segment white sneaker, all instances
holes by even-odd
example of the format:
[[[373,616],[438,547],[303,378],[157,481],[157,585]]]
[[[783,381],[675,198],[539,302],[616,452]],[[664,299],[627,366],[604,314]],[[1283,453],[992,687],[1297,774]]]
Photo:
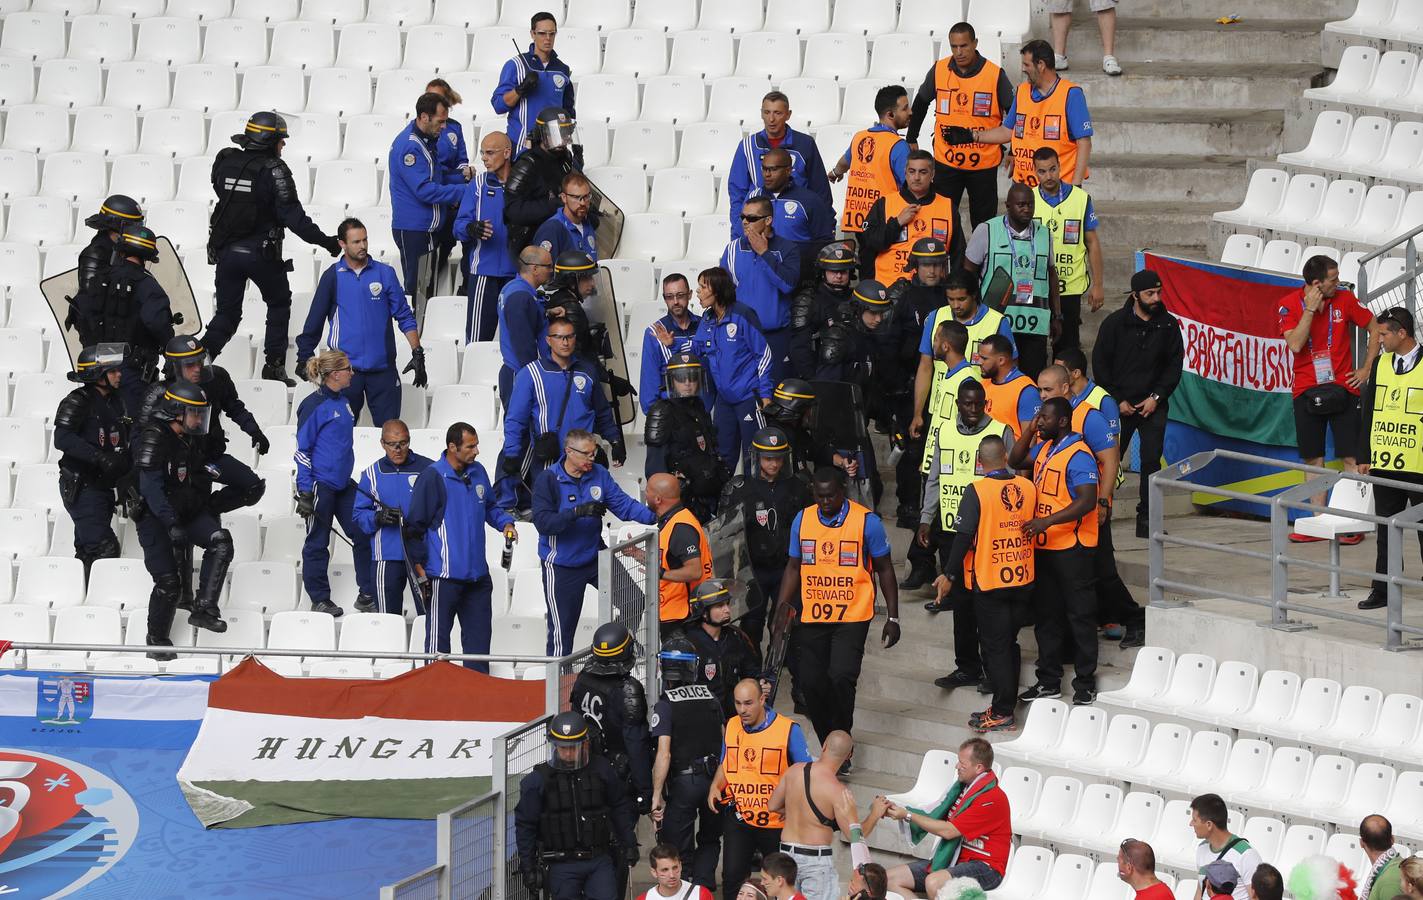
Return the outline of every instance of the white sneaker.
[[[1069,67],[1069,63],[1068,59],[1065,55],[1057,54],[1055,52],[1055,71],[1066,71]]]
[[[1109,75],[1114,76],[1121,75],[1123,71],[1119,62],[1114,55],[1107,55],[1103,57],[1102,67],[1104,72]]]

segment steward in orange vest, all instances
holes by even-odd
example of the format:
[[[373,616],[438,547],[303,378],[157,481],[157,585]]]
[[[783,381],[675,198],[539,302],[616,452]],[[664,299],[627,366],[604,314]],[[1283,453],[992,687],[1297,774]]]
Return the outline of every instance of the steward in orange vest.
[[[905,185],[901,190],[877,199],[869,210],[860,239],[862,268],[872,264],[875,279],[883,284],[892,284],[900,279],[907,270],[907,264],[913,244],[921,238],[934,238],[951,248],[950,255],[954,256],[954,212],[952,202],[936,193],[933,188],[934,164],[932,154],[919,149],[910,153],[906,166]]]
[[[898,191],[904,181],[905,165],[910,148],[899,132],[909,120],[908,92],[900,85],[891,85],[880,89],[874,98],[877,123],[854,134],[846,151],[828,175],[829,181],[837,181],[848,174],[847,189],[839,224],[846,235],[863,231],[865,219],[875,200]]]
[[[646,489],[647,505],[658,515],[660,576],[659,585],[659,619],[665,633],[681,623],[689,616],[691,592],[712,574],[713,559],[704,529],[693,513],[682,505],[680,483],[676,477],[666,473],[658,473],[649,479]]]

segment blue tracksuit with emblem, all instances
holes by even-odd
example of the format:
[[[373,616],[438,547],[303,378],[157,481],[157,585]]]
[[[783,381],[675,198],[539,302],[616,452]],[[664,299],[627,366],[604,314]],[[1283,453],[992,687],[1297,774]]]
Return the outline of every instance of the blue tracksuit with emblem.
[[[621,520],[656,525],[657,518],[653,511],[624,492],[615,482],[605,467],[595,464],[589,472],[580,477],[570,476],[561,457],[535,479],[532,506],[533,521],[540,536],[538,550],[543,569],[543,579],[548,618],[547,655],[561,656],[571,652],[586,588],[598,586],[598,552],[604,548],[601,518],[574,516],[573,509],[580,504],[596,501],[603,503],[612,514]]]
[[[620,438],[621,434],[605,394],[591,365],[575,356],[567,370],[547,357],[540,357],[527,365],[516,374],[504,424],[505,439],[502,460],[517,460],[524,479],[532,481],[547,463],[534,458],[533,446],[538,436],[546,432],[556,432],[560,449],[568,431],[579,428],[599,434],[611,442]],[[516,505],[517,479],[509,476],[500,478],[500,502],[506,506]],[[509,464],[501,461],[501,468]]]
[[[834,238],[836,223],[834,212],[817,194],[792,182],[781,192],[772,194],[762,189],[753,189],[748,197],[768,196],[773,202],[773,234],[795,244],[800,258],[799,280],[803,281],[814,278],[815,259],[821,247]],[[744,225],[739,218],[732,225],[731,236],[738,239],[744,232]]]
[[[726,244],[719,265],[729,272],[736,287],[737,300],[755,311],[759,319],[762,333],[772,352],[770,375],[773,381],[779,381],[788,362],[790,332],[788,328],[791,297],[799,281],[801,264],[798,245],[783,236],[773,233],[763,254],[756,254],[744,236]]]
[[[460,202],[464,185],[447,182],[439,156],[439,137],[431,138],[420,132],[414,119],[393,140],[388,159],[389,194],[392,210],[392,230],[402,261],[402,281],[415,294],[420,287],[419,270],[422,258],[434,250],[437,236],[450,214],[450,208]]]
[[[351,475],[354,466],[353,435],[355,418],[345,397],[322,385],[298,406],[295,459],[297,491],[315,494],[315,511],[307,522],[307,534],[302,553],[302,579],[307,596],[313,603],[332,600],[328,574],[330,534],[334,518],[352,545],[356,579],[361,593],[370,596],[374,590],[371,578],[371,544],[369,535],[357,526],[354,516],[354,504],[357,493]]]
[[[738,146],[727,174],[726,188],[730,201],[730,221],[733,228],[739,227],[742,206],[752,190],[763,187],[761,159],[772,147],[764,129],[744,138]],[[808,189],[821,198],[825,206],[833,209],[833,201],[826,169],[812,136],[787,127],[779,148],[787,151],[791,158],[793,183]]]
[[[555,215],[551,217],[536,230],[531,242],[548,250],[552,258],[556,261],[561,253],[571,250],[583,252],[596,263],[597,259],[595,227],[587,220],[581,225],[576,224],[567,217],[566,210],[561,208]]]
[[[427,620],[426,653],[446,653],[450,651],[450,632],[456,615],[460,622],[463,654],[488,654],[492,629],[492,584],[485,555],[485,526],[501,531],[513,524],[512,516],[492,503],[492,490],[484,465],[475,462],[458,472],[445,455],[430,465],[416,478],[406,522],[406,533],[412,561],[421,566],[432,584]],[[466,662],[465,666],[487,672],[487,663]]]
[[[405,463],[397,465],[384,455],[361,472],[353,512],[357,527],[372,537],[373,579],[378,612],[401,614],[403,610],[403,596],[408,584],[400,525],[379,525],[376,520],[376,504],[400,509],[402,516],[408,515],[413,487],[418,475],[432,464],[431,459],[410,452]],[[421,596],[412,597],[418,613],[425,614],[425,605]]]
[[[658,320],[672,336],[673,341],[670,347],[665,347],[657,340],[650,325],[644,332],[639,389],[639,400],[645,415],[656,400],[666,396],[664,378],[667,362],[673,354],[692,351],[692,340],[701,322],[701,317],[690,313],[687,328],[681,328],[669,313]]]
[[[511,401],[515,373],[542,355],[547,322],[543,303],[534,287],[520,276],[514,276],[500,291],[497,307],[498,321],[498,337],[502,361],[502,366],[498,376],[500,398],[507,408]]]
[[[317,285],[302,333],[296,339],[298,369],[315,353],[323,323],[328,323],[326,345],[347,353],[354,373],[351,383],[344,393],[357,420],[365,403],[370,403],[372,421],[378,425],[400,416],[401,392],[395,354],[395,340],[390,324],[393,319],[404,335],[418,330],[415,318],[394,268],[371,257],[360,271],[352,269],[344,256],[325,270]]]
[[[538,113],[547,107],[562,107],[571,118],[575,118],[575,97],[570,68],[553,52],[547,65],[541,61],[530,44],[529,50],[507,61],[501,69],[499,81],[492,94],[491,105],[496,114],[507,115],[507,134],[512,144],[515,157],[528,148]],[[518,86],[530,71],[539,74],[539,85],[534,91],[520,98],[512,108],[504,102],[504,95]]]
[[[718,436],[718,453],[729,470],[733,471],[756,430],[764,426],[759,400],[771,398],[774,385],[771,375],[772,352],[761,332],[757,313],[738,301],[719,320],[713,312],[704,315],[692,340],[692,352],[700,356],[709,374],[715,397],[713,416]]]
[[[495,174],[488,172],[479,172],[465,186],[454,224],[454,237],[464,243],[466,250],[466,268],[469,274],[467,293],[469,302],[466,331],[466,342],[492,340],[497,332],[499,291],[516,275],[517,268],[508,245],[508,234],[504,219],[504,186]],[[483,221],[491,222],[493,233],[488,239],[481,238]]]

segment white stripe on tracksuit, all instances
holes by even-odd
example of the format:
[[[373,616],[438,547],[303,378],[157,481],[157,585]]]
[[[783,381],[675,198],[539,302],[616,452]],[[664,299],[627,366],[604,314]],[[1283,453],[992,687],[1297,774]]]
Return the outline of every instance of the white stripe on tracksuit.
[[[437,631],[439,627],[439,606],[442,580],[437,578],[431,578],[432,591],[427,616],[427,628],[425,652],[431,654],[439,652],[437,648]]]
[[[544,574],[545,597],[553,643],[553,656],[563,656],[567,651],[562,646],[562,637],[561,622],[555,590],[556,568],[552,561],[553,554],[551,545],[551,552],[543,563]]]

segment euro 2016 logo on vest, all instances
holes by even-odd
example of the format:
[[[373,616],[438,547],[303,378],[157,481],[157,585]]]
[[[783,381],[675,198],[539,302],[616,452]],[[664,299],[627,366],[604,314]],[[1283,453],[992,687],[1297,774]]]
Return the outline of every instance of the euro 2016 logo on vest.
[[[856,157],[860,162],[868,164],[873,161],[875,153],[875,140],[871,137],[867,135],[858,142],[856,146]]]
[[[1004,508],[1010,511],[1017,511],[1022,508],[1024,501],[1024,496],[1022,490],[1017,484],[1009,483],[1004,486],[1000,493],[1000,498]]]
[[[834,544],[829,540],[823,542],[820,549],[823,556],[828,557],[832,557],[834,550]]]
[[[743,748],[742,754],[743,758],[748,765],[753,765],[756,757],[756,749],[750,746]]]
[[[953,105],[961,109],[965,109],[969,106],[970,100],[968,94],[962,91],[955,91],[953,95]]]
[[[1030,120],[1030,129],[1034,132],[1040,131],[1042,121],[1039,116],[1033,116]]]

